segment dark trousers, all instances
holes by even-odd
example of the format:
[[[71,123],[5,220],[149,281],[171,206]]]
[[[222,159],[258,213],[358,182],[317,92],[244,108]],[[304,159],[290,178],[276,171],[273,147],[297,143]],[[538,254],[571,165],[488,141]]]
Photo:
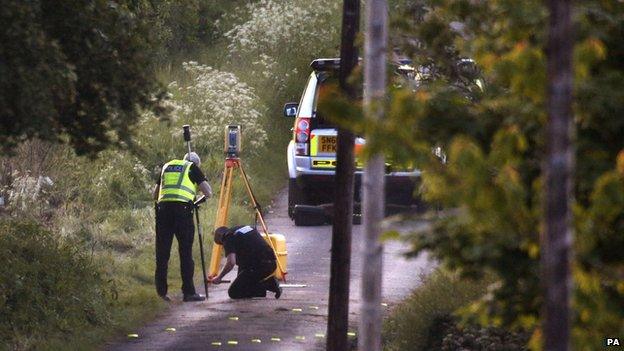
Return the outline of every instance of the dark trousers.
[[[266,290],[276,292],[279,286],[275,277],[266,278],[276,270],[276,262],[272,260],[268,260],[266,261],[262,261],[251,267],[239,267],[237,278],[232,282],[228,291],[230,298],[235,299],[257,297],[266,297]]]
[[[180,266],[182,281],[182,291],[184,295],[192,295],[196,293],[193,280],[194,270],[194,263],[192,255],[192,250],[194,238],[194,228],[192,207],[190,204],[179,202],[162,202],[157,205],[156,222],[156,260],[155,283],[158,295],[166,295],[168,290],[167,279],[168,265],[173,238],[175,236],[178,242],[178,248],[180,260]]]

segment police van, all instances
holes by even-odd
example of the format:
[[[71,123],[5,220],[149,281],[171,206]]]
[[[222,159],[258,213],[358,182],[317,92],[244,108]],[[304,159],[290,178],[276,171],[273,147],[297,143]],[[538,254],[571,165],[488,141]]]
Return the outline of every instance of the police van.
[[[287,103],[284,107],[284,116],[294,118],[293,135],[287,149],[287,156],[289,176],[288,195],[288,213],[291,219],[295,219],[295,209],[297,205],[316,205],[331,204],[333,201],[336,161],[337,127],[323,117],[316,109],[319,94],[331,79],[336,77],[339,69],[340,61],[338,57],[328,59],[315,59],[311,64],[312,71],[306,84],[299,103]],[[395,170],[391,165],[387,165],[385,178],[386,186],[386,202],[390,205],[411,206],[417,202],[413,195],[415,186],[418,182],[420,177],[420,171],[415,169],[409,170]],[[356,158],[365,143],[365,139],[361,137],[356,137],[354,148],[356,159],[355,186],[355,192],[356,213],[361,199],[360,189],[363,170],[362,165]]]

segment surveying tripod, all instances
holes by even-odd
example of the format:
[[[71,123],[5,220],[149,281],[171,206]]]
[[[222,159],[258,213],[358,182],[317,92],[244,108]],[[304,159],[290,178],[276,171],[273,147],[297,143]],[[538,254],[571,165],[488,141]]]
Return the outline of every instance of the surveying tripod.
[[[269,244],[273,250],[276,256],[276,261],[277,267],[284,281],[287,273],[282,266],[277,256],[276,248],[272,242],[268,230],[268,228],[262,214],[261,208],[255,197],[239,156],[232,154],[226,155],[224,171],[219,197],[217,213],[217,217],[215,221],[215,229],[223,226],[227,226],[227,220],[231,199],[233,183],[233,174],[236,169],[240,170],[244,184],[253,206],[257,217],[259,220],[265,235],[265,239]],[[218,275],[221,258],[222,249],[222,245],[214,243],[209,268],[209,276],[213,277]]]

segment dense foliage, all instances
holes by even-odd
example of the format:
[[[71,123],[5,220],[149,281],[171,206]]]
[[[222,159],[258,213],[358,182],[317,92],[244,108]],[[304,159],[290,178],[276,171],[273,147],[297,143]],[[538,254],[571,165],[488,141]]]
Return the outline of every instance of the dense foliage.
[[[134,1],[20,1],[5,1],[0,9],[3,27],[0,36],[0,141],[6,152],[25,139],[35,137],[45,140],[70,143],[79,154],[95,154],[111,144],[130,143],[130,126],[136,122],[142,109],[155,109],[161,97],[154,73],[152,43],[146,21],[135,13]]]
[[[245,66],[245,73],[263,85],[259,92],[266,99],[287,96],[298,100],[302,91],[302,81],[309,73],[309,63],[314,59],[328,55],[336,57],[338,50],[340,27],[340,1],[332,0],[297,1],[275,0],[261,0],[257,2],[247,5],[238,18],[248,18],[224,34],[229,40],[228,55],[235,64]],[[299,87],[294,91],[288,91],[295,86]]]
[[[167,65],[180,60],[186,60],[191,55],[199,54],[222,39],[223,34],[228,27],[231,21],[223,19],[224,15],[230,16],[232,12],[238,12],[238,7],[246,3],[253,3],[253,0],[232,0],[228,1],[216,0],[140,0],[136,2],[139,16],[145,19],[150,27],[150,31],[158,44],[155,48],[157,60],[160,64]]]
[[[376,132],[386,135],[386,149],[393,157],[417,159],[424,172],[421,193],[427,201],[445,208],[434,219],[431,229],[411,235],[414,252],[428,250],[446,266],[472,277],[493,271],[497,281],[481,301],[464,310],[464,316],[477,317],[482,322],[519,328],[536,328],[530,345],[538,349],[540,340],[539,319],[540,306],[539,241],[542,216],[543,171],[541,165],[545,151],[544,128],[546,117],[545,109],[547,12],[542,1],[428,1],[400,3],[402,15],[395,21],[394,44],[412,56],[416,67],[421,67],[417,86],[393,90],[388,122],[376,126]],[[575,3],[575,98],[574,105],[576,138],[574,279],[575,283],[573,343],[580,349],[600,348],[604,335],[618,335],[624,331],[624,285],[622,281],[624,238],[624,98],[624,46],[621,39],[624,32],[624,4],[620,2],[592,0]],[[463,58],[473,58],[482,70],[484,89],[457,89],[466,85],[458,62]],[[430,151],[440,146],[446,155],[446,164]]]
[[[480,327],[472,325],[464,326],[458,326],[452,319],[439,321],[438,326],[440,339],[436,335],[432,340],[440,340],[442,342],[429,345],[427,349],[444,351],[467,350],[502,351],[523,351],[528,350],[527,343],[529,335],[525,332],[511,332],[503,328],[491,327]]]
[[[3,344],[0,348],[23,349],[35,349],[43,339],[54,337],[72,332],[76,328],[82,328],[86,325],[99,326],[109,322],[108,302],[114,298],[112,285],[106,283],[105,278],[93,258],[82,251],[79,244],[70,242],[60,243],[52,233],[33,222],[2,219],[0,225],[0,259],[7,268],[0,271],[0,339]]]

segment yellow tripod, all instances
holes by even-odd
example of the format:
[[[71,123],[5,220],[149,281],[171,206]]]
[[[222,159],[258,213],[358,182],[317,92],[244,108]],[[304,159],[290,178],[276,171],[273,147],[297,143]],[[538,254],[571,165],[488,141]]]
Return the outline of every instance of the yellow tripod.
[[[237,157],[228,157],[225,161],[225,165],[221,187],[217,212],[217,216],[215,222],[215,229],[222,226],[227,226],[228,213],[231,201],[233,173],[235,169],[239,169],[241,173],[245,186],[263,230],[265,239],[269,244],[273,250],[276,256],[277,269],[276,273],[277,277],[285,281],[285,277],[287,273],[282,266],[279,259],[274,245],[270,237],[267,226],[252,190],[246,174],[243,168],[241,160]],[[222,246],[214,243],[210,262],[209,275],[213,277],[218,275],[221,261]]]

